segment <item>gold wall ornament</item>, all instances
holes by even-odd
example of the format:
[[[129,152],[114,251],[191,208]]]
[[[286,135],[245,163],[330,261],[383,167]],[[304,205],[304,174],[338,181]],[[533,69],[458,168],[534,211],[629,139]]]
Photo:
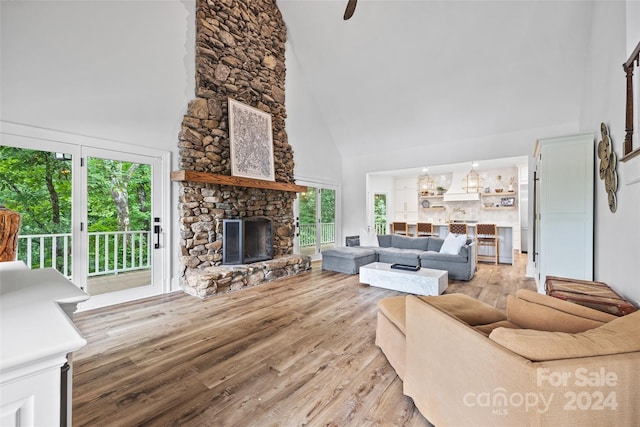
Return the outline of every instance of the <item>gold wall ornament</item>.
[[[608,129],[605,123],[601,123],[601,129],[602,139],[598,144],[598,155],[600,159],[599,173],[600,179],[604,180],[606,190],[608,197],[608,202],[610,210],[615,213],[617,209],[617,201],[616,194],[618,186],[617,167],[617,157],[612,148],[612,145]]]

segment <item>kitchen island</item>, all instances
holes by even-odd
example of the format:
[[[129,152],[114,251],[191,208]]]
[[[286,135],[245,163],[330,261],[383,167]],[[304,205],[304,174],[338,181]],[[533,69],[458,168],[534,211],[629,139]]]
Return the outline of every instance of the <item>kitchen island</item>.
[[[499,246],[499,263],[508,264],[513,264],[514,260],[513,252],[514,246],[513,225],[501,224],[497,223]],[[449,233],[448,228],[448,224],[444,223],[440,224],[433,224],[434,234],[438,237],[444,239]],[[470,237],[475,239],[476,233],[476,222],[455,221],[458,223],[465,223],[467,224]],[[416,224],[414,223],[409,224],[409,233],[414,236],[416,236]],[[480,255],[488,255],[491,249],[484,247],[480,247]]]
[[[499,263],[509,264],[513,264],[514,260],[513,251],[514,246],[513,241],[513,227],[510,225],[501,224],[497,224],[499,247]],[[449,233],[447,224],[434,224],[434,230],[441,238],[445,238]],[[475,239],[476,235],[476,223],[467,223],[469,232],[469,236]],[[484,247],[479,247],[480,255],[487,255],[491,249]],[[482,251],[488,251],[486,253]]]

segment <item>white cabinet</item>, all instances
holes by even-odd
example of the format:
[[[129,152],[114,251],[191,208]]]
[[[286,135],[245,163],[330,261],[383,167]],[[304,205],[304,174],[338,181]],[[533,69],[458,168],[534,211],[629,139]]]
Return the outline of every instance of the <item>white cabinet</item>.
[[[77,304],[88,299],[87,295],[59,273],[51,268],[30,270],[21,262],[0,262],[0,426],[32,426],[71,425],[71,372],[65,371],[68,386],[63,390],[62,367],[67,361],[68,354],[84,346],[87,342],[80,335],[68,315],[74,311]]]
[[[397,221],[417,222],[418,206],[418,194],[417,177],[411,177],[409,178],[395,178],[394,205],[394,220]]]
[[[534,245],[534,261],[536,269],[536,279],[539,291],[544,292],[544,284],[547,276],[557,276],[585,280],[593,280],[593,196],[594,162],[594,142],[593,133],[541,140],[536,143],[536,167],[534,183],[535,202]]]

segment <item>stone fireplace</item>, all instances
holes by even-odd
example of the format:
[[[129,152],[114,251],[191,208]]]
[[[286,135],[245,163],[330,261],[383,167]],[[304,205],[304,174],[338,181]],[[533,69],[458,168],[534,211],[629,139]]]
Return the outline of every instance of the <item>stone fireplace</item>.
[[[310,269],[310,259],[293,254],[294,227],[293,204],[296,194],[293,151],[288,142],[285,127],[285,53],[286,29],[275,0],[196,0],[196,97],[189,103],[179,136],[179,171],[172,173],[172,179],[179,182],[179,207],[181,263],[183,267],[182,284],[186,292],[202,297]],[[272,122],[275,182],[241,179],[231,176],[228,124],[228,101],[229,97],[270,114]],[[246,267],[224,265],[225,246],[224,221],[242,221],[246,224],[255,222],[257,218],[267,218],[271,225],[271,253],[274,259]]]

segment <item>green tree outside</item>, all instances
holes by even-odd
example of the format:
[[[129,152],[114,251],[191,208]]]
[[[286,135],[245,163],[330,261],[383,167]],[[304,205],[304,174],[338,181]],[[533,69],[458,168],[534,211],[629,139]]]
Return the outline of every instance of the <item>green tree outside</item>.
[[[21,149],[12,147],[0,146],[0,204],[21,214],[22,218],[20,234],[44,234],[67,233],[71,231],[71,162],[60,156],[58,160],[55,153],[42,151]]]
[[[309,187],[307,192],[300,194],[299,207],[300,225],[316,225],[317,195],[317,188]],[[335,190],[327,189],[320,189],[320,216],[321,224],[335,224]],[[303,227],[300,231],[301,242],[316,242],[315,227]]]
[[[380,232],[384,233],[386,231],[387,215],[387,199],[386,194],[374,194],[374,223],[376,232]]]
[[[300,194],[299,211],[301,224],[314,224],[316,221],[316,207],[317,189],[310,187],[308,191]],[[335,190],[321,189],[321,194],[320,198],[321,204],[321,223],[335,223]]]
[[[71,234],[72,186],[72,165],[70,156],[57,153],[4,146],[0,146],[0,204],[22,215],[20,235]],[[151,200],[151,165],[94,158],[89,158],[87,164],[87,186],[89,232],[106,232],[140,230],[150,230]],[[56,240],[56,261],[62,264],[64,242],[61,237]],[[45,242],[45,264],[38,267],[51,267],[51,242]],[[31,259],[39,259],[40,243],[37,239],[32,242]],[[89,242],[90,264],[93,265],[95,246],[94,242]],[[27,247],[19,247],[20,260],[26,256]],[[102,254],[106,247],[102,241],[98,246]],[[110,244],[111,259],[113,257],[113,238]],[[53,266],[60,270],[61,265]],[[113,266],[113,259],[108,260]]]

